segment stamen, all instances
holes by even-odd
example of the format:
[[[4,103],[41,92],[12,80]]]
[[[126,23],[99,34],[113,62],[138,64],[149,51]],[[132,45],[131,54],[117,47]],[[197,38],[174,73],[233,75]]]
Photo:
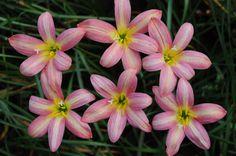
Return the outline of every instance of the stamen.
[[[195,116],[193,112],[187,107],[182,107],[184,108],[179,108],[177,112],[177,121],[179,121],[179,123],[185,126],[189,124],[189,123]]]
[[[130,34],[129,30],[125,29],[123,29],[119,30],[116,34],[116,37],[115,38],[121,45],[126,46],[131,42],[131,32]]]
[[[181,56],[181,52],[179,50],[178,52],[175,46],[173,48],[164,50],[163,55],[164,60],[166,64],[171,65],[173,65],[177,63]]]
[[[67,107],[63,101],[60,101],[59,104],[58,108],[57,108],[59,112],[63,113],[67,112],[68,108]]]
[[[123,109],[124,110],[128,105],[128,99],[124,93],[120,93],[122,94],[119,94],[113,97],[113,99],[111,101],[114,106],[118,109]]]
[[[41,49],[34,49],[35,52],[36,50],[36,54],[38,54],[40,50]]]
[[[126,38],[127,34],[125,32],[124,34],[120,34],[119,39],[118,38],[119,42],[122,42],[120,43],[125,44],[127,41],[127,36]]]

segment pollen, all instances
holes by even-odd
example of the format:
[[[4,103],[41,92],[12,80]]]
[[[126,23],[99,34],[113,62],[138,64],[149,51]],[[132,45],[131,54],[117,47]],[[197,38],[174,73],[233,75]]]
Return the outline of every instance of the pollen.
[[[115,106],[119,111],[119,109],[124,110],[127,108],[128,104],[128,100],[127,96],[123,93],[121,93],[119,94],[114,96],[111,102],[113,106]]]
[[[181,52],[180,52],[174,48],[170,49],[168,49],[164,50],[163,55],[164,60],[166,64],[171,65],[175,65],[179,60],[181,56]]]
[[[177,121],[184,126],[188,125],[195,116],[195,115],[191,110],[190,108],[186,107],[182,107],[177,110],[177,114],[176,118],[177,116]]]
[[[69,104],[66,103],[66,102],[59,99],[54,99],[54,105],[52,109],[52,114],[50,114],[54,117],[66,117],[68,113],[69,109]]]
[[[57,52],[57,51],[61,49],[59,44],[54,41],[50,41],[50,42],[45,43],[47,44],[42,45],[36,49],[34,50],[38,50],[35,52],[39,53],[43,53],[41,54],[46,57],[44,58],[47,60],[53,59]]]
[[[129,46],[127,45],[131,42],[131,38],[132,36],[129,30],[124,28],[123,29],[119,29],[117,33],[116,31],[115,40],[119,41],[117,42],[124,46]]]

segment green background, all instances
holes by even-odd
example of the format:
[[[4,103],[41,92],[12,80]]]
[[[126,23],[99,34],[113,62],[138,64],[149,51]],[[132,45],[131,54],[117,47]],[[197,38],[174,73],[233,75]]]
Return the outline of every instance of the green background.
[[[7,38],[14,34],[19,33],[39,37],[37,30],[37,20],[40,14],[46,11],[50,11],[54,18],[57,34],[68,28],[75,27],[80,22],[85,19],[92,18],[98,18],[114,24],[114,7],[113,0],[72,0],[68,1],[58,0],[45,1],[41,0],[20,0],[14,1],[10,0],[0,1],[0,119],[0,155],[9,156],[15,155],[20,156],[30,156],[61,155],[65,156],[90,155],[107,155],[111,156],[115,155],[140,156],[165,156],[165,142],[167,131],[153,131],[150,133],[144,133],[139,130],[127,125],[123,134],[119,141],[113,145],[108,139],[106,126],[107,120],[100,121],[94,124],[90,124],[93,131],[93,139],[89,140],[83,140],[72,135],[69,131],[65,131],[64,139],[59,149],[56,153],[50,153],[48,145],[47,136],[35,139],[28,136],[27,131],[27,125],[37,116],[29,112],[28,107],[28,102],[31,95],[39,96],[43,96],[38,76],[32,77],[26,77],[20,74],[19,69],[20,63],[27,57],[17,53],[8,43]],[[214,124],[205,125],[211,139],[212,145],[208,152],[198,148],[187,139],[184,140],[177,155],[182,156],[196,155],[197,156],[225,156],[236,155],[236,117],[235,113],[236,103],[236,76],[235,72],[236,48],[236,0],[131,0],[132,12],[132,18],[144,11],[153,8],[161,9],[163,12],[162,20],[169,26],[173,37],[179,28],[184,22],[190,22],[193,24],[195,31],[193,39],[188,48],[203,52],[208,55],[213,64],[208,70],[196,71],[196,76],[190,80],[193,87],[195,95],[195,104],[206,102],[217,103],[224,107],[228,113],[224,119]],[[123,69],[120,61],[120,63],[111,68],[106,69],[99,65],[99,59],[104,51],[109,45],[97,43],[84,38],[77,46],[67,52],[73,58],[73,64],[69,71],[64,72],[62,89],[66,97],[70,92],[79,88],[85,88],[97,95],[97,99],[101,99],[94,91],[89,80],[91,74],[96,73],[107,77],[116,83],[119,76]],[[153,97],[151,87],[158,84],[159,72],[154,72],[150,73],[143,70],[138,76],[139,80],[138,91],[147,93]],[[153,104],[145,110],[150,120],[157,113],[162,111],[158,106],[154,100]],[[76,110],[80,116],[89,105],[87,105]]]

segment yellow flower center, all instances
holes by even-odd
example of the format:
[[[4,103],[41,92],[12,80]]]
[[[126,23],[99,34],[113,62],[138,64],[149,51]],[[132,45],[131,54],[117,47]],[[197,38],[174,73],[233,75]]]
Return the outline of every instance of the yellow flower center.
[[[179,60],[181,56],[181,52],[177,50],[174,48],[170,49],[167,49],[163,51],[163,57],[166,64],[171,65],[175,65]]]
[[[120,110],[125,110],[127,108],[128,104],[128,100],[127,96],[123,93],[113,96],[113,99],[111,101],[112,105],[116,107],[117,110],[122,109]]]
[[[42,45],[39,45],[35,50],[38,54],[39,52],[42,53],[43,57],[44,55],[46,59],[50,59],[54,58],[54,55],[55,57],[57,51],[61,49],[60,45],[54,41],[48,41],[48,42]]]
[[[177,110],[177,114],[176,118],[177,116],[177,121],[184,126],[188,125],[195,116],[194,112],[192,112],[190,108],[186,107],[181,107]]]
[[[129,29],[125,28],[120,28],[116,33],[114,37],[115,37],[115,41],[116,39],[120,45],[121,44],[123,46],[127,47],[131,41],[132,37],[132,34]]]
[[[51,109],[52,113],[51,114],[52,117],[66,117],[70,108],[70,105],[66,102],[56,98],[55,100],[54,98],[54,105]]]

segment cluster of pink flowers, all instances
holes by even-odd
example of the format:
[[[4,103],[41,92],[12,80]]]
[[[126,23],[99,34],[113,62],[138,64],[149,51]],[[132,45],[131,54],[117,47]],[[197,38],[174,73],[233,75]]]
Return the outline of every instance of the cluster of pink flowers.
[[[175,155],[178,151],[185,135],[195,144],[202,149],[210,149],[210,140],[208,135],[202,124],[215,122],[221,119],[226,115],[226,111],[220,105],[209,103],[205,103],[193,106],[194,100],[194,96],[192,88],[188,81],[195,75],[194,69],[206,69],[210,67],[211,63],[210,59],[202,53],[191,50],[184,50],[188,45],[192,38],[194,32],[193,27],[190,23],[184,23],[180,28],[173,42],[167,26],[161,21],[162,11],[154,9],[143,12],[136,17],[130,22],[131,14],[131,8],[129,0],[114,0],[115,6],[116,29],[113,25],[97,19],[88,19],[78,24],[77,28],[73,28],[66,30],[56,38],[54,23],[51,14],[47,12],[41,14],[38,20],[38,30],[42,40],[22,34],[13,35],[9,39],[10,44],[15,50],[24,55],[30,57],[20,65],[20,72],[26,76],[32,76],[41,72],[40,81],[44,94],[47,99],[31,96],[29,103],[29,108],[31,112],[39,115],[29,126],[28,131],[32,137],[40,137],[44,135],[48,132],[48,139],[51,152],[56,151],[60,145],[63,137],[65,126],[76,136],[86,139],[92,138],[92,133],[88,124],[103,119],[109,118],[107,128],[110,141],[114,143],[119,139],[126,125],[127,120],[130,125],[140,129],[145,132],[151,132],[152,128],[156,130],[169,130],[166,142],[166,151],[169,156]],[[81,40],[83,36],[95,41],[105,43],[111,43],[111,46],[105,51],[100,60],[100,64],[107,68],[114,66],[121,59],[125,70],[121,74],[116,85],[111,81],[105,77],[95,74],[91,75],[90,79],[94,89],[104,98],[97,101],[88,108],[84,113],[82,117],[73,110],[95,100],[95,96],[85,89],[79,89],[73,92],[65,99],[61,89],[62,77],[62,72],[69,69],[72,63],[72,59],[64,52],[74,47]],[[157,114],[153,119],[151,125],[143,109],[152,104],[152,98],[147,94],[139,92],[135,92],[138,80],[136,74],[140,72],[142,66],[146,71],[156,71],[160,70],[159,86],[153,86],[153,92],[157,103],[165,112]],[[139,52],[149,55],[142,59]],[[176,98],[172,93],[176,87],[177,81]],[[150,36],[146,35],[147,31]]]

